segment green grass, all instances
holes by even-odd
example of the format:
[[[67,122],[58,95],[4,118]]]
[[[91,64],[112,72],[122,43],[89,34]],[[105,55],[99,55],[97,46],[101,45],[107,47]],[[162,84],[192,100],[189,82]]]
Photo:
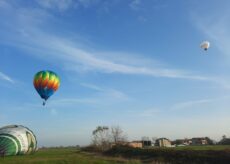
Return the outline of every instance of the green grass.
[[[143,155],[140,155],[140,159],[138,161],[137,158],[139,153],[145,154],[145,150],[139,151],[138,149],[126,151],[128,150],[124,149],[123,151],[116,151],[111,154],[115,157],[108,156],[103,156],[98,154],[85,152],[78,150],[74,148],[58,148],[42,149],[38,150],[35,154],[31,155],[17,156],[10,156],[3,158],[0,157],[0,164],[57,164],[114,164],[138,164],[143,163],[149,161],[154,162],[152,160],[156,158],[163,162],[165,158],[169,158],[164,155],[171,155],[173,156],[169,159],[178,161],[177,158],[181,159],[191,155],[195,158],[204,152],[204,156],[208,156],[204,151],[216,151],[221,153],[226,151],[229,152],[230,150],[230,146],[214,145],[216,146],[190,146],[170,148],[156,148],[146,149],[146,155],[151,155],[143,159]],[[215,158],[223,158],[218,153]],[[124,155],[128,152],[128,156]],[[118,156],[123,156],[127,158],[124,158]],[[153,152],[148,150],[153,149]],[[214,155],[212,153],[210,156],[211,157]],[[189,153],[187,155],[183,153]],[[189,157],[188,160],[192,160]],[[159,159],[162,158],[162,160]]]
[[[230,150],[230,145],[205,145],[203,146],[184,146],[172,148],[170,149],[183,150]]]
[[[172,147],[157,147],[145,148],[148,149],[166,149],[181,150],[230,150],[230,145],[202,145],[198,146],[188,146]]]
[[[76,149],[72,148],[57,148],[55,149],[46,149],[38,150],[35,154],[31,155],[17,156],[8,156],[4,158],[0,158],[0,163],[3,164],[117,164],[121,163],[126,164],[139,164],[140,162],[136,160],[128,160],[121,158],[110,157],[106,157],[91,153],[82,152]]]

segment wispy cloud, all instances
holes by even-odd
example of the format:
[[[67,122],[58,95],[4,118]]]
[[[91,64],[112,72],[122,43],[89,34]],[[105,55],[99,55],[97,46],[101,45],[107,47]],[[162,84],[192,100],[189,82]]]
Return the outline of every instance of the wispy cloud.
[[[91,71],[103,73],[114,73],[136,75],[142,75],[155,77],[174,78],[201,80],[214,81],[208,77],[200,75],[197,75],[191,72],[185,70],[170,68],[166,68],[158,65],[152,64],[151,66],[147,66],[141,62],[137,64],[130,63],[129,60],[123,61],[122,63],[115,60],[114,61],[112,56],[103,57],[100,55],[105,53],[104,51],[88,48],[83,48],[78,46],[78,41],[74,40],[74,41],[67,37],[64,37],[47,31],[47,24],[50,22],[46,20],[53,16],[50,16],[45,10],[30,10],[26,9],[27,13],[22,9],[13,9],[15,14],[9,14],[9,17],[12,22],[7,22],[7,27],[3,27],[0,35],[7,38],[4,42],[2,41],[3,44],[9,44],[16,47],[21,48],[29,52],[29,54],[48,61],[52,60],[58,61],[60,66],[65,68],[67,70],[72,70],[77,72],[82,71],[84,72]],[[108,54],[112,54],[114,56],[121,56],[119,52],[108,52]],[[29,10],[33,14],[28,14]],[[132,3],[140,3],[139,1]],[[36,18],[36,23],[34,19],[32,18]],[[37,27],[39,22],[39,28]],[[17,26],[17,29],[13,28]]]
[[[105,102],[107,103],[105,104],[111,104],[119,102],[129,101],[130,100],[129,96],[124,93],[124,92],[114,89],[110,88],[100,87],[96,85],[87,83],[82,83],[80,84],[83,88],[84,87],[96,92],[94,92],[90,93],[84,97],[79,97],[81,98],[75,97],[70,97],[53,100],[49,100],[51,101],[49,103],[54,106],[63,106],[70,105],[70,106],[78,104],[92,106],[96,107],[99,106]]]
[[[162,110],[155,108],[151,109],[142,110],[140,113],[137,114],[141,117],[150,117],[157,116],[160,112],[161,114]]]
[[[52,108],[50,111],[50,113],[53,117],[54,116],[58,115],[58,113],[56,109]]]
[[[63,105],[67,105],[82,104],[95,104],[97,103],[96,99],[92,98],[63,98],[61,99],[51,100],[50,99],[49,104],[54,105],[58,105],[56,106]]]
[[[0,7],[3,8],[8,8],[10,6],[5,0],[1,0],[0,3]]]
[[[0,73],[0,79],[7,81],[13,84],[14,83],[16,82],[12,79],[12,78],[5,74],[1,72]]]
[[[189,101],[180,102],[173,104],[170,108],[171,111],[177,111],[188,110],[193,109],[191,110],[197,109],[202,110],[200,109],[205,109],[212,110],[210,109],[221,110],[225,110],[226,106],[229,106],[229,101],[228,101],[230,97],[228,96],[230,95],[224,95],[226,96],[222,96],[211,98],[203,99],[187,100]]]
[[[129,3],[130,8],[134,10],[138,10],[140,6],[141,2],[141,0],[132,0],[130,4]]]
[[[99,5],[103,7],[109,6],[107,5],[107,1],[101,0],[36,0],[37,2],[42,8],[55,10],[63,12],[64,11],[66,11],[70,9],[77,9],[81,7],[86,8],[88,8],[97,4],[101,4]],[[110,3],[114,3],[113,0],[111,0]]]
[[[81,5],[86,8],[95,4],[101,3],[102,0],[78,0],[78,4]],[[111,2],[112,2],[112,1],[111,0]]]
[[[202,7],[202,10],[192,10],[191,15],[192,24],[204,35],[201,36],[206,38],[204,39],[210,40],[211,44],[211,48],[215,48],[215,47],[221,52],[217,55],[221,57],[220,58],[224,59],[221,64],[223,65],[227,63],[229,63],[230,51],[230,34],[229,29],[230,23],[230,14],[229,9],[225,6],[229,6],[227,4],[224,6],[222,5],[226,3],[221,3],[220,6],[212,8],[212,9],[204,11]],[[221,77],[209,77],[209,81],[211,81],[218,84],[223,87],[223,88],[228,89],[230,88],[228,75],[223,78]],[[226,70],[222,70],[221,74],[226,73]]]
[[[224,54],[229,56],[230,50],[229,43],[230,45],[230,34],[229,29],[230,23],[230,13],[228,8],[226,8],[227,4],[224,8],[223,6],[218,8],[217,8],[213,11],[214,10],[210,10],[210,12],[205,12],[205,13],[197,11],[198,12],[193,11],[191,15],[192,19],[193,22],[198,29],[211,40],[214,42],[210,44],[212,45],[210,46],[218,47],[220,51]]]
[[[43,7],[45,8],[52,9],[57,9],[61,11],[64,11],[75,6],[76,5],[77,5],[76,1],[74,0],[37,0],[37,3]]]
[[[128,60],[126,64],[116,63],[115,61],[108,59],[101,58],[97,55],[104,52],[97,51],[91,52],[93,51],[83,49],[78,47],[73,43],[67,39],[59,37],[55,37],[47,33],[35,30],[31,33],[27,33],[27,35],[21,35],[20,40],[17,40],[17,44],[15,46],[22,48],[26,50],[31,51],[30,54],[39,57],[44,56],[43,59],[48,60],[52,59],[59,60],[60,64],[64,65],[66,69],[76,71],[91,71],[105,73],[115,73],[139,75],[144,75],[156,77],[177,78],[189,79],[200,80],[207,80],[207,77],[202,76],[198,75],[193,75],[193,74],[183,70],[164,68],[158,68],[142,66],[134,66],[129,64]],[[116,54],[116,52],[112,52],[111,54]],[[119,53],[116,55],[119,56]]]
[[[168,114],[176,113],[186,111],[184,112],[191,111],[195,111],[193,110],[199,111],[203,110],[216,111],[222,111],[229,110],[225,107],[229,105],[229,103],[228,101],[230,97],[229,95],[225,95],[227,96],[214,97],[214,98],[198,99],[183,101],[175,103],[172,104],[167,107],[155,108],[150,108],[138,110],[130,110],[127,112],[131,115],[139,117],[150,117]]]
[[[108,89],[101,88],[97,86],[90,84],[80,84],[83,86],[93,90],[97,91],[96,93],[92,93],[87,96],[88,97],[74,98],[73,97],[58,99],[54,100],[50,100],[50,102],[49,103],[54,106],[62,106],[79,104],[93,106],[95,107],[100,106],[106,102],[106,104],[111,104],[119,102],[129,101],[131,99],[126,94],[120,91],[113,89],[110,88]]]
[[[127,100],[129,99],[127,95],[121,91],[111,88],[100,87],[96,85],[92,84],[85,83],[81,83],[80,85],[87,88],[100,92],[107,97],[111,97],[113,98]]]
[[[208,103],[214,100],[212,99],[204,99],[200,100],[195,100],[183,102],[178,103],[174,104],[171,108],[171,110],[175,111],[178,110],[184,110],[189,109],[193,107],[196,107],[203,104]]]
[[[100,87],[96,85],[87,83],[81,83],[80,85],[84,87],[98,91],[103,91],[105,90]]]

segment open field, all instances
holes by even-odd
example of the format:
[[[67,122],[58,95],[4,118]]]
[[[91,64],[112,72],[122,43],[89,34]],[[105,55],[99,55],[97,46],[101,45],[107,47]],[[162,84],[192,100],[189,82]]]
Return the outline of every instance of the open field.
[[[230,145],[207,145],[203,146],[188,146],[172,147],[166,147],[164,148],[160,147],[162,148],[158,147],[153,147],[150,149],[157,149],[155,150],[160,149],[165,149],[180,150],[229,150],[230,152]]]
[[[36,153],[32,155],[16,156],[11,156],[3,158],[0,158],[0,163],[13,164],[25,164],[29,163],[44,164],[66,164],[70,163],[83,164],[115,164],[119,163],[128,164],[153,163],[159,161],[162,163],[182,163],[188,160],[187,163],[196,158],[198,160],[194,163],[203,163],[202,160],[210,162],[207,163],[212,163],[212,159],[214,164],[217,161],[221,161],[223,164],[226,161],[230,160],[230,146],[189,146],[187,147],[165,148],[139,149],[132,149],[121,148],[112,150],[107,152],[106,155],[102,155],[93,153],[84,152],[74,148],[59,148],[39,149]]]
[[[140,163],[140,162],[133,160],[128,160],[120,158],[112,157],[107,157],[98,155],[91,153],[82,152],[76,149],[72,148],[51,148],[49,149],[42,149],[38,150],[35,154],[31,155],[17,156],[9,156],[4,158],[0,158],[0,163],[3,164],[32,164],[83,164],[115,164],[119,163],[130,164],[136,164]]]
[[[206,146],[184,146],[172,148],[170,149],[183,150],[229,150],[230,152],[230,145],[217,145],[211,146],[213,145],[208,145]]]

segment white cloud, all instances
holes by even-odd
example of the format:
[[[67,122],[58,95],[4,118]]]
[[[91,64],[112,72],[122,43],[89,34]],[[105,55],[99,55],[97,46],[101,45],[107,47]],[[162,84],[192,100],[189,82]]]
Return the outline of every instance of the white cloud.
[[[97,86],[93,84],[83,83],[79,84],[84,87],[98,91],[104,91],[104,89],[102,89],[102,88]]]
[[[11,6],[6,2],[8,1],[2,0],[0,0],[0,8],[9,8]]]
[[[221,64],[225,66],[226,68],[226,64],[229,65],[230,49],[230,34],[229,30],[230,22],[230,13],[228,8],[226,8],[228,5],[223,6],[224,3],[222,3],[217,7],[215,7],[209,10],[204,11],[202,7],[202,10],[193,10],[191,13],[191,19],[193,24],[202,34],[203,40],[208,40],[211,42],[210,46],[210,50],[211,52],[213,47],[218,49],[220,53],[218,53],[219,59],[222,59]],[[223,78],[219,77],[209,77],[209,80],[221,86],[226,89],[230,89],[229,80],[228,76],[227,76]],[[227,69],[226,69],[221,72],[221,74],[226,73]]]
[[[52,100],[49,101],[49,104],[53,106],[57,106],[57,108],[61,106],[74,105],[78,104],[96,107],[100,106],[106,102],[106,104],[113,104],[119,102],[129,101],[131,99],[123,92],[115,89],[109,88],[99,87],[99,86],[92,84],[84,83],[79,84],[84,87],[92,90],[97,92],[94,92],[90,93],[84,97],[79,97],[81,98],[75,97],[69,97],[60,99]]]
[[[118,90],[110,88],[106,88],[97,86],[93,84],[83,83],[80,84],[80,85],[87,88],[100,92],[106,95],[106,96],[120,99],[128,99],[128,96],[124,93]]]
[[[161,114],[162,110],[155,108],[151,109],[142,110],[139,114],[138,112],[138,116],[143,117],[150,117],[157,116],[160,112]]]
[[[209,111],[211,110],[215,110],[224,111],[226,110],[226,106],[229,106],[229,101],[228,101],[230,97],[227,95],[223,96],[213,98],[201,99],[191,100],[183,102],[180,102],[172,105],[170,108],[171,111],[175,111],[190,110],[199,110],[208,109]]]
[[[143,16],[139,16],[137,17],[138,21],[142,22],[146,22],[147,20],[147,18]]]
[[[15,83],[14,80],[7,75],[1,72],[0,73],[0,79],[7,81],[11,83]]]
[[[84,104],[95,104],[98,102],[94,99],[90,98],[63,98],[61,99],[51,100],[50,99],[49,104],[54,105],[60,106],[61,105],[65,105],[63,106],[67,105],[80,104],[84,103],[82,104],[86,103]]]
[[[106,97],[109,98],[115,99],[123,101],[125,100],[129,100],[129,97],[124,93],[120,91],[113,89],[108,89],[108,90],[104,92]]]
[[[73,0],[37,0],[37,3],[43,7],[45,8],[52,9],[57,9],[61,11],[67,10],[68,9],[74,6],[75,5],[76,5],[75,1]]]
[[[96,89],[96,91],[100,91],[95,93],[94,93],[87,95],[89,96],[78,98],[71,98],[73,97],[58,99],[54,100],[50,100],[49,103],[50,105],[58,107],[63,106],[79,104],[83,104],[89,106],[97,107],[103,105],[105,101],[107,105],[110,105],[115,103],[120,102],[128,101],[130,98],[124,93],[120,91],[113,89],[102,89],[100,90]],[[90,85],[90,89],[91,89],[95,90],[95,88],[92,88]],[[88,86],[87,87],[88,89]]]
[[[3,29],[0,34],[2,36],[4,36],[5,40],[0,42],[4,44],[10,44],[19,48],[21,48],[29,52],[29,54],[37,57],[44,60],[50,61],[54,61],[58,62],[60,66],[65,68],[66,70],[70,70],[78,72],[81,71],[90,71],[104,73],[115,73],[135,75],[143,75],[155,77],[174,78],[188,79],[199,80],[205,80],[215,82],[214,80],[209,77],[204,76],[200,75],[196,75],[188,71],[178,69],[168,68],[159,65],[154,63],[148,65],[144,62],[135,63],[129,62],[132,60],[124,60],[122,62],[116,60],[114,56],[120,56],[124,55],[124,59],[126,58],[123,53],[122,55],[119,52],[105,52],[100,50],[78,47],[78,43],[75,39],[73,42],[70,38],[61,36],[56,34],[53,34],[46,30],[48,21],[47,20],[47,15],[50,16],[46,11],[42,10],[36,10],[36,11],[27,9],[25,13],[25,9],[15,9],[14,12],[16,14],[9,15],[9,20],[13,21],[7,23],[8,26]],[[104,52],[112,56],[101,57]],[[124,53],[131,57],[130,53]],[[136,0],[135,4],[141,3]],[[35,22],[33,18],[37,18]],[[30,10],[32,14],[29,13]]]
[[[50,114],[54,116],[56,116],[58,113],[56,109],[52,108],[50,111]]]
[[[132,0],[132,1],[129,5],[131,9],[136,10],[138,10],[140,6],[141,2],[141,0]]]
[[[209,12],[205,12],[205,13],[197,11],[198,12],[193,11],[191,17],[192,15],[192,20],[195,25],[206,37],[212,41],[211,43],[211,47],[218,47],[220,51],[224,54],[229,56],[230,52],[230,45],[229,47],[230,41],[230,34],[229,30],[230,22],[230,13],[228,8],[226,8],[227,4],[224,8],[221,3],[219,7],[215,8],[215,10],[210,10]]]
[[[42,99],[41,101],[30,103],[24,103],[16,104],[18,103],[14,104],[15,103],[8,104],[4,104],[6,105],[2,107],[4,108],[14,112],[26,112],[40,110],[41,108],[45,108],[47,106],[42,106]]]
[[[96,4],[102,1],[100,0],[78,0],[78,3],[84,7],[86,8],[94,4]],[[111,2],[112,2],[112,1],[111,0]]]
[[[78,47],[74,44],[68,40],[58,37],[54,37],[46,33],[36,32],[32,34],[27,35],[34,36],[32,40],[29,38],[21,38],[22,40],[18,42],[17,46],[33,52],[33,54],[31,52],[30,54],[37,56],[41,57],[43,53],[43,55],[46,60],[54,59],[57,60],[69,70],[78,71],[81,69],[83,71],[94,71],[104,73],[115,73],[128,74],[145,75],[157,77],[178,78],[190,79],[201,80],[207,80],[207,78],[202,76],[197,75],[193,75],[185,71],[175,69],[159,68],[153,68],[155,67],[150,68],[145,66],[134,66],[129,64],[128,60],[126,64],[117,63],[112,60],[108,59],[101,58],[96,54],[100,54],[100,51],[93,51],[83,49]],[[110,54],[116,54],[115,52]]]
[[[214,100],[212,99],[203,99],[201,100],[195,100],[183,102],[178,103],[174,104],[171,108],[171,110],[184,110],[192,108],[199,106],[203,104],[209,103],[210,102]]]
[[[65,11],[69,9],[73,9],[73,8],[75,9],[79,7],[87,8],[93,6],[93,5],[101,3],[101,5],[105,7],[104,5],[107,4],[104,1],[100,0],[37,0],[37,3],[42,7],[48,9],[56,9],[60,11]],[[113,1],[110,2],[113,3]]]

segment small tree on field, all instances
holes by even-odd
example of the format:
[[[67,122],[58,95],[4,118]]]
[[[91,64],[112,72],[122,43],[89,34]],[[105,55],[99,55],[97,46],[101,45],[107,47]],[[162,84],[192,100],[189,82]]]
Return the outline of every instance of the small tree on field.
[[[113,143],[116,144],[123,143],[127,141],[127,137],[124,133],[122,129],[118,126],[112,126],[111,129],[111,138]]]
[[[93,132],[93,140],[92,138],[93,145],[97,147],[98,148],[103,151],[109,148],[110,146],[109,130],[110,129],[106,126],[98,126]]]
[[[97,148],[102,151],[106,150],[112,147],[110,146],[113,144],[117,145],[118,144],[123,144],[126,140],[127,142],[127,138],[122,129],[118,126],[113,126],[110,128],[107,126],[98,126],[92,133],[93,137],[92,142],[93,146]]]

